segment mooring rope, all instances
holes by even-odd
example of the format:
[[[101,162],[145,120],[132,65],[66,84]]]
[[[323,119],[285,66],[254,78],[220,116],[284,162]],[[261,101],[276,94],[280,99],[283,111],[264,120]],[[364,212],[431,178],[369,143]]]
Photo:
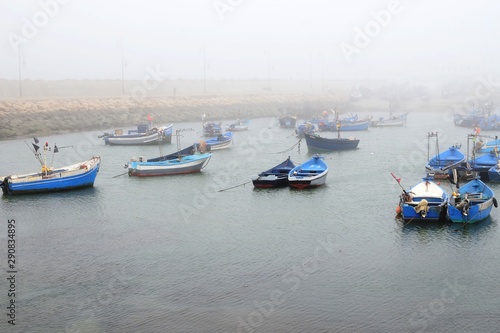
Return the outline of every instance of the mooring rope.
[[[300,154],[300,143],[302,139],[298,139],[300,140],[289,148],[285,150],[279,152],[273,153],[271,154],[279,154],[284,153],[290,151],[296,146],[298,145],[298,151]]]
[[[245,186],[247,184],[253,182],[251,181],[247,181],[247,182],[237,185],[229,187],[224,189],[223,189],[217,191],[220,192],[231,189],[241,186]]]

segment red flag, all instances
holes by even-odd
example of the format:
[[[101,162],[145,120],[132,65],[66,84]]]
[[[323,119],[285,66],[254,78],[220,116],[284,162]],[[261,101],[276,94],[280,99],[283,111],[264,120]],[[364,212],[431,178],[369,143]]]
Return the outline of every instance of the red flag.
[[[399,183],[400,183],[401,179],[402,178],[397,178],[392,172],[391,174],[395,180]]]
[[[153,119],[151,116],[151,115],[148,114],[147,116],[147,120],[150,121],[154,120]]]

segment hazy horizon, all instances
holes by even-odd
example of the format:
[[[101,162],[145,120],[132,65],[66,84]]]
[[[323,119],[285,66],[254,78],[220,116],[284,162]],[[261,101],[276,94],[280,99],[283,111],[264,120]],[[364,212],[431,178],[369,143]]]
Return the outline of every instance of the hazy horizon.
[[[15,2],[0,1],[2,8],[2,38],[0,43],[4,54],[4,64],[0,78],[18,81],[20,68],[22,79],[41,80],[90,79],[112,79],[137,80],[148,78],[199,80],[332,80],[353,79],[422,80],[433,78],[473,77],[479,75],[494,75],[498,69],[496,60],[500,54],[498,46],[489,40],[498,27],[496,15],[500,8],[500,3],[482,0],[464,5],[448,0],[437,3],[429,1],[357,1],[353,3],[321,0],[313,1],[253,1],[231,0],[163,1],[153,0],[140,3],[129,1],[110,1],[46,0]]]

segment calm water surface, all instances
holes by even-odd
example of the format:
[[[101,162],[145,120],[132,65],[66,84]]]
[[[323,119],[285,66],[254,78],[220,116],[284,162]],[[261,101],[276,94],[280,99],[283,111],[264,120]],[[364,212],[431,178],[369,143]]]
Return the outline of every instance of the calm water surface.
[[[103,164],[92,189],[56,194],[0,198],[2,276],[7,277],[7,219],[16,219],[16,324],[13,328],[4,314],[0,322],[0,332],[401,332],[498,332],[500,296],[498,288],[500,240],[499,209],[494,209],[490,218],[478,224],[464,227],[450,224],[405,224],[395,219],[395,210],[401,190],[389,173],[394,171],[406,188],[420,181],[427,158],[427,132],[438,131],[441,150],[460,142],[465,152],[468,130],[454,127],[450,114],[429,113],[424,115],[410,114],[407,126],[399,128],[373,128],[368,131],[344,133],[361,139],[358,150],[324,154],[330,170],[325,187],[309,190],[256,190],[251,183],[223,191],[218,190],[249,182],[254,175],[279,163],[289,156],[298,164],[311,156],[304,142],[288,151],[298,141],[290,130],[277,128],[272,119],[255,119],[249,131],[234,133],[234,145],[228,150],[215,152],[208,166],[200,174],[141,179],[127,177],[123,165],[133,156],[157,157],[158,147],[107,147],[97,136],[103,132],[78,133],[40,138],[52,145],[69,146],[54,156],[54,165],[66,165],[100,154]],[[33,139],[0,141],[0,175],[34,171],[39,166],[26,145]],[[174,129],[191,128],[181,139],[183,147],[200,140],[201,123],[174,124]],[[0,284],[0,304],[6,314],[8,281],[2,277]],[[164,153],[176,151],[175,138],[173,144],[163,146]],[[500,192],[500,186],[493,184],[494,191]]]

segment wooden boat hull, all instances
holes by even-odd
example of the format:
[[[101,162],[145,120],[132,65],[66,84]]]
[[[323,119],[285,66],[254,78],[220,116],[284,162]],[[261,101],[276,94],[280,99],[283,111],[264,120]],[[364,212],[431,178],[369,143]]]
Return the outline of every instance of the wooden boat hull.
[[[95,179],[99,170],[101,161],[100,157],[95,157],[87,161],[50,171],[47,175],[40,173],[35,173],[24,175],[12,175],[4,178],[0,186],[4,194],[10,195],[65,191],[94,186]]]
[[[203,124],[203,135],[207,137],[211,137],[216,136],[220,134],[222,134],[222,130],[221,123],[209,122],[207,122]]]
[[[162,176],[193,173],[200,172],[203,167],[207,164],[212,154],[208,153],[203,154],[198,154],[181,157],[180,159],[176,159],[153,162],[148,162],[132,161],[128,163],[129,176],[145,177],[154,176]]]
[[[398,127],[403,126],[406,124],[407,118],[408,113],[406,113],[399,116],[394,116],[390,118],[386,119],[382,119],[375,121],[371,121],[370,124],[371,127]]]
[[[322,157],[316,155],[311,159],[292,169],[288,175],[289,186],[293,188],[302,189],[310,187],[315,187],[320,186],[325,184],[327,178],[328,170],[328,166],[322,161]]]
[[[394,121],[388,120],[386,121],[375,121],[370,124],[370,126],[375,127],[398,127],[403,126],[406,124],[406,120],[396,120]]]
[[[437,155],[429,160],[425,167],[426,173],[433,175],[437,178],[441,176],[445,179],[449,171],[455,168],[462,166],[466,161],[466,156],[461,152],[457,146],[451,146],[449,149]]]
[[[337,128],[337,122],[333,121],[332,122],[324,123],[323,122],[318,124],[318,129],[321,131],[359,131],[368,130],[370,123],[371,122],[367,120],[365,121],[340,121],[340,126],[341,127]]]
[[[172,125],[167,126],[159,127],[157,131],[146,133],[140,133],[121,135],[106,136],[104,139],[105,143],[111,145],[145,145],[164,144],[171,143],[172,131]]]
[[[234,123],[227,126],[226,127],[226,131],[232,131],[230,132],[239,131],[244,131],[248,130],[250,123],[249,119],[244,121],[238,121]]]
[[[283,116],[278,119],[279,123],[281,128],[295,128],[296,124],[297,118],[293,116]]]
[[[304,137],[309,150],[317,150],[328,151],[343,150],[356,149],[359,144],[360,139],[340,138],[332,138],[334,139],[320,137],[316,135],[312,135],[310,134],[304,133]]]
[[[478,157],[469,161],[469,164],[472,171],[479,173],[480,177],[485,180],[489,180],[489,174],[490,174],[489,170],[494,167],[498,165],[498,158],[495,153],[496,152],[491,152],[491,153],[484,155]]]
[[[252,180],[254,187],[259,188],[279,188],[288,187],[289,185],[288,178],[288,174],[276,175],[259,176],[256,178]]]
[[[500,182],[500,169],[498,165],[491,167],[488,171],[488,177],[489,181],[494,182]]]
[[[490,214],[493,206],[497,207],[497,202],[494,196],[493,190],[480,180],[476,178],[461,187],[458,191],[458,195],[450,197],[450,202],[448,205],[448,216],[451,221],[455,223],[475,223],[486,219]]]
[[[288,179],[288,175],[291,170],[297,166],[290,160],[290,156],[286,160],[270,169],[260,173],[256,178],[252,179],[253,185],[257,188],[274,188],[287,187],[289,184]]]
[[[232,139],[232,132],[227,132],[223,134],[218,135],[220,136],[215,137],[205,140],[205,142],[209,148],[210,151],[220,150],[225,149],[227,149],[231,147]]]
[[[424,181],[414,186],[405,194],[401,195],[399,205],[401,209],[402,216],[405,221],[426,221],[430,222],[435,221],[443,221],[446,217],[448,199],[448,195],[441,186],[425,178]],[[412,194],[409,196],[406,194]]]

